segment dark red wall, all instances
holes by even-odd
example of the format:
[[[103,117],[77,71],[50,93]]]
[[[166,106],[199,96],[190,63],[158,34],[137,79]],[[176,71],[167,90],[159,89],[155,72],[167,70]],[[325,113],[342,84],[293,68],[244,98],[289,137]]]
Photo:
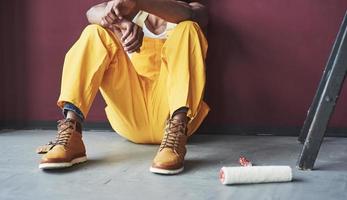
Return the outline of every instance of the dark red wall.
[[[343,16],[347,8],[347,0],[284,0],[280,1],[276,0],[255,1],[251,0],[224,0],[217,3],[211,3],[211,23],[209,29],[209,39],[210,47],[208,65],[209,82],[207,86],[207,98],[214,110],[209,117],[209,123],[234,124],[246,126],[300,126],[305,118],[307,110],[311,102],[337,32]],[[333,126],[346,126],[347,119],[346,102],[347,88],[345,87],[332,122]]]
[[[206,100],[212,108],[205,125],[210,126],[218,126],[223,125],[251,127],[296,127],[301,126],[313,96],[343,16],[347,6],[347,0],[266,0],[262,1],[246,0],[219,0],[210,2],[210,23],[208,28],[209,50],[208,58]],[[3,15],[16,15],[15,20],[5,22],[11,25],[11,33],[7,34],[8,40],[1,38],[6,44],[1,47],[4,57],[1,65],[2,91],[0,120],[52,121],[60,118],[60,110],[54,105],[59,94],[60,78],[65,53],[78,37],[82,29],[87,24],[84,12],[92,5],[101,2],[94,0],[42,0],[20,1],[8,1]],[[332,121],[332,126],[347,127],[347,88],[345,88]],[[105,121],[104,102],[98,97],[89,116],[89,121]]]

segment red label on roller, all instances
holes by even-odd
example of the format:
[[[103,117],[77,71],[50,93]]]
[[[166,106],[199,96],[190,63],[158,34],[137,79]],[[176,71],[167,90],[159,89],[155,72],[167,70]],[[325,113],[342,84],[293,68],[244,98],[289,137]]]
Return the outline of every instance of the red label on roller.
[[[252,163],[244,157],[242,155],[239,159],[239,161],[240,165],[245,167],[252,166]]]
[[[220,181],[224,184],[225,179],[225,175],[223,169],[221,169],[219,173],[219,177]]]

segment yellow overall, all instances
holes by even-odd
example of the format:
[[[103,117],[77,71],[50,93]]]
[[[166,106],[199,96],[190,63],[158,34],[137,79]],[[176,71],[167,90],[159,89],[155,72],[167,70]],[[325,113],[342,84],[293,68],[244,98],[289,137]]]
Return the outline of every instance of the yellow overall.
[[[205,81],[205,59],[208,45],[203,33],[197,24],[189,21],[180,23],[170,31],[167,39],[154,39],[145,37],[140,52],[131,54],[131,60],[123,49],[120,42],[114,33],[98,25],[90,25],[86,27],[78,40],[67,53],[64,64],[60,96],[57,103],[62,108],[65,102],[70,102],[79,108],[86,118],[96,93],[99,89],[107,105],[106,113],[112,127],[120,135],[135,143],[142,143],[159,144],[162,140],[166,120],[170,117],[175,110],[182,107],[189,107],[188,116],[191,120],[188,126],[188,135],[193,134],[202,122],[210,109],[203,100]]]

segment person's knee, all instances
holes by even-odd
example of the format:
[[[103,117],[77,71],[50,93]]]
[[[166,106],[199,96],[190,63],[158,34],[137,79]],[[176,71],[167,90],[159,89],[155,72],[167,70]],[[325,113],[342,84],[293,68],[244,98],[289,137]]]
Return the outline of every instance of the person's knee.
[[[184,37],[199,37],[200,33],[201,32],[202,32],[201,28],[199,26],[196,22],[190,21],[183,21],[179,23],[178,23],[171,35],[175,36]]]
[[[102,44],[102,46],[104,46],[108,48],[108,50],[112,51],[113,53],[109,53],[113,55],[114,51],[118,48],[120,44],[119,43],[117,38],[113,33],[113,32],[99,25],[95,24],[91,24],[87,26],[86,26],[81,35],[80,38],[82,41],[94,44]]]
[[[105,28],[102,27],[102,26],[95,24],[89,24],[91,25],[87,25],[84,29],[82,33],[82,34],[91,35],[99,34],[101,32],[106,32]]]
[[[199,25],[196,22],[192,21],[183,21],[179,23],[178,23],[176,28],[181,29],[188,29],[195,30],[200,29]]]

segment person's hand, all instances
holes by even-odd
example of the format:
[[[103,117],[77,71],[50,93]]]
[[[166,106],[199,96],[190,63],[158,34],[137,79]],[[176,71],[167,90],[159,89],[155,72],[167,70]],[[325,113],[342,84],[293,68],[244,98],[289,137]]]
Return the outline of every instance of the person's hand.
[[[107,27],[113,23],[116,19],[119,20],[123,19],[124,17],[132,13],[136,8],[137,0],[113,0],[108,2],[105,11],[105,15],[102,20],[101,23],[103,26]]]
[[[141,48],[144,35],[144,34],[141,27],[134,23],[125,19],[121,19],[116,21],[113,26],[113,29],[116,29],[122,33],[121,40],[124,50],[129,53],[138,52]]]
[[[113,11],[113,1],[109,1],[108,3],[107,1],[107,4],[105,8],[104,15],[101,20],[101,25],[106,28],[111,28],[113,23],[117,20],[118,20],[118,18]]]
[[[132,11],[136,9],[137,4],[137,0],[113,0],[113,10],[115,14],[118,18],[118,19],[122,19],[124,16],[129,15]]]

